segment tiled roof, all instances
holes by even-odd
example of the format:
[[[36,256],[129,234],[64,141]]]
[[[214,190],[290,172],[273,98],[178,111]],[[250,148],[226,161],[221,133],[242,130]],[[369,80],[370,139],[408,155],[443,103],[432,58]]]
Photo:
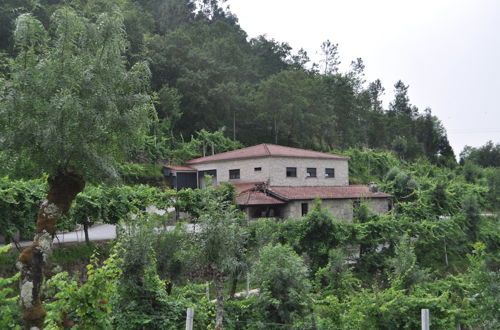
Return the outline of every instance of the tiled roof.
[[[392,197],[392,195],[381,192],[371,192],[368,186],[358,185],[350,185],[348,186],[302,186],[298,187],[284,186],[277,186],[269,187],[269,191],[277,197],[289,200],[309,200],[318,197],[322,199],[337,199],[360,198],[385,198]]]
[[[302,149],[269,144],[261,144],[249,147],[226,152],[209,156],[194,159],[185,163],[188,164],[195,164],[219,161],[264,157],[287,157],[310,158],[335,159],[349,159],[349,157],[341,156],[337,155]]]
[[[286,202],[279,199],[260,191],[249,190],[242,193],[237,196],[236,199],[238,205],[270,205],[283,204]]]
[[[184,166],[177,166],[167,165],[163,167],[176,171],[196,171],[196,169],[190,167]]]
[[[291,200],[310,200],[318,197],[322,199],[339,199],[362,198],[388,198],[393,196],[382,192],[371,192],[368,186],[359,185],[341,186],[302,186],[298,187],[286,186],[278,186],[268,187],[266,192],[258,190],[256,186],[263,183],[259,182],[255,183],[239,183],[235,184],[237,196],[236,199],[238,205],[269,205],[284,204]]]

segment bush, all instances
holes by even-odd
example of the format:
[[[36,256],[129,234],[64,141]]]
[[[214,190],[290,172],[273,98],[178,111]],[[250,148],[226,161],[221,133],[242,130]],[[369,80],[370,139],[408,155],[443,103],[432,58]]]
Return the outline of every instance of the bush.
[[[9,278],[4,278],[0,277],[0,329],[22,329],[19,325],[21,322],[20,314],[20,310],[18,306],[18,297],[15,293],[13,286],[18,283],[19,279],[19,273],[14,276]],[[11,248],[10,244],[0,248],[0,255],[7,252]]]
[[[116,281],[121,274],[121,270],[119,266],[120,261],[118,254],[121,246],[117,245],[114,249],[109,258],[104,261],[102,267],[99,267],[99,261],[97,253],[93,256],[91,262],[87,267],[87,280],[84,284],[80,285],[74,280],[70,278],[68,272],[60,272],[47,281],[47,295],[53,299],[45,303],[47,312],[47,316],[45,320],[45,327],[49,329],[57,329],[75,326],[76,328],[85,329],[92,328],[99,329],[110,328],[112,323],[110,316],[112,310],[110,302],[113,300],[117,288]]]

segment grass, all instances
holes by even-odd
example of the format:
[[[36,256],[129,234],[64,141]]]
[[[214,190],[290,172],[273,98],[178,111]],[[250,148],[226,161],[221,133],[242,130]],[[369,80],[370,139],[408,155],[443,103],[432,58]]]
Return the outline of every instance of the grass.
[[[65,264],[71,264],[80,262],[84,261],[88,263],[91,257],[96,253],[102,256],[108,256],[111,245],[110,243],[103,243],[101,244],[81,245],[77,245],[56,249],[54,251],[52,255],[49,260],[50,263]]]

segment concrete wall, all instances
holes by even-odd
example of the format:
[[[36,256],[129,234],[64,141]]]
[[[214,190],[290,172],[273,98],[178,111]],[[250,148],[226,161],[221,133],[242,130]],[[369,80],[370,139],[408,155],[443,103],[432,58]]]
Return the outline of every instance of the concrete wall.
[[[332,200],[322,200],[322,207],[327,209],[331,213],[335,220],[340,220],[351,221],[353,218],[353,199],[336,199]],[[302,203],[308,203],[308,210],[311,211],[313,207],[313,200],[294,200],[285,205],[283,211],[283,218],[296,218],[301,217]],[[380,214],[387,213],[390,199],[382,198],[367,199],[366,201],[369,207],[372,212]]]
[[[255,182],[260,181],[265,182],[269,180],[271,186],[331,186],[348,185],[348,161],[343,159],[323,159],[280,157],[266,157],[260,158],[224,161],[190,165],[198,170],[217,170],[217,182]],[[240,169],[240,179],[234,180],[229,180],[229,169]],[[297,167],[297,177],[286,177],[286,167]],[[335,178],[325,178],[325,168],[335,168]],[[317,177],[307,177],[306,169],[309,167],[316,168]],[[254,170],[257,167],[263,168],[259,173]]]

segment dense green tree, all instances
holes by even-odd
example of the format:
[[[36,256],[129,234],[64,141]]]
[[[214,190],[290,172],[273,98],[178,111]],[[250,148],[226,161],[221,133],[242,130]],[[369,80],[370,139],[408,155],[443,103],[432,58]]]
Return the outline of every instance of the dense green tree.
[[[122,56],[126,47],[122,16],[117,12],[103,13],[93,20],[81,16],[71,9],[65,8],[56,11],[51,18],[54,35],[50,38],[40,21],[28,14],[21,15],[16,22],[15,38],[17,55],[10,63],[8,77],[0,81],[0,100],[2,115],[0,122],[2,147],[8,154],[20,152],[30,157],[40,170],[49,174],[49,189],[47,197],[40,208],[33,245],[25,250],[20,258],[21,284],[23,289],[21,297],[26,327],[41,326],[45,314],[39,299],[43,265],[52,249],[52,242],[58,217],[67,212],[76,195],[84,188],[85,180],[108,177],[116,177],[115,162],[125,156],[124,151],[131,147],[143,133],[145,125],[148,121],[151,108],[148,96],[144,92],[148,84],[149,71],[144,62],[127,71]]]
[[[312,210],[305,216],[303,227],[300,244],[301,248],[308,256],[311,260],[311,268],[315,270],[326,265],[328,261],[328,255],[329,251],[332,247],[334,238],[333,232],[335,230],[332,217],[328,210],[321,208],[321,201],[316,198]]]
[[[322,77],[322,81],[324,90],[325,102],[330,105],[333,111],[331,115],[335,120],[333,128],[329,128],[328,144],[330,148],[346,148],[350,146],[363,145],[365,140],[365,130],[361,124],[360,108],[357,101],[356,91],[354,89],[353,80],[345,75],[337,74]],[[321,118],[324,120],[328,120],[328,118]]]
[[[324,109],[328,107],[321,99],[321,87],[315,78],[302,70],[286,70],[270,77],[260,83],[254,96],[258,113],[256,119],[260,121],[263,127],[267,127],[267,139],[277,144],[283,144],[295,146],[313,145],[314,137],[321,141],[323,133],[333,126],[331,122],[332,118],[326,115]],[[314,133],[314,127],[322,126],[322,129]]]
[[[463,164],[468,160],[474,162],[474,163],[483,167],[500,167],[500,144],[495,144],[491,141],[488,141],[485,145],[478,148],[471,147],[466,145],[463,150],[460,154],[460,163]]]
[[[307,311],[309,302],[307,296],[311,288],[308,278],[308,269],[304,264],[302,258],[296,254],[290,246],[278,244],[276,245],[267,245],[260,250],[260,258],[253,268],[253,277],[255,281],[260,289],[259,298],[259,308],[262,312],[265,320],[282,325],[289,325],[303,317]]]

